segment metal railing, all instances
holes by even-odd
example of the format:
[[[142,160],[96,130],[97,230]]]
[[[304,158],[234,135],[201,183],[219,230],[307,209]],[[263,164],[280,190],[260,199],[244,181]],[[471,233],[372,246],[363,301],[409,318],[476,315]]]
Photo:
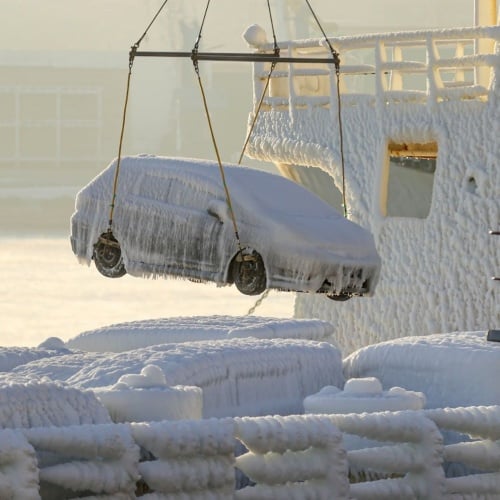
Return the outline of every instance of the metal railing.
[[[431,106],[438,102],[454,100],[487,100],[491,85],[500,65],[497,43],[500,39],[500,26],[493,26],[378,34],[329,39],[340,55],[341,93],[345,104],[358,105],[363,102],[382,104],[408,102],[424,103]],[[273,73],[267,94],[264,99],[263,110],[278,109],[277,110],[325,107],[335,107],[336,93],[336,78],[334,64],[292,63],[278,63]],[[280,56],[296,58],[325,58],[329,52],[324,40],[319,40],[291,41],[280,43]],[[259,101],[269,72],[270,63],[256,62],[254,66],[254,101]],[[273,48],[272,44],[255,46],[259,53],[270,53]],[[486,52],[478,53],[479,48]]]

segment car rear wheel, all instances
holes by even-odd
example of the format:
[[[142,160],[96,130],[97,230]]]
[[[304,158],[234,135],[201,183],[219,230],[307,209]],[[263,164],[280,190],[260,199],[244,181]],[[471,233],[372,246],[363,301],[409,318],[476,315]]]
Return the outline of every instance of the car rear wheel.
[[[329,300],[337,301],[341,302],[349,300],[351,297],[352,299],[352,295],[346,293],[343,293],[339,294],[326,294],[327,298],[331,299]]]
[[[104,276],[110,278],[118,278],[123,276],[127,273],[124,264],[120,245],[111,232],[102,233],[94,247],[93,257],[97,270]]]
[[[235,258],[232,265],[232,278],[236,287],[242,294],[249,295],[258,295],[264,292],[266,288],[266,273],[264,263],[260,254],[253,250],[252,251],[242,250]]]

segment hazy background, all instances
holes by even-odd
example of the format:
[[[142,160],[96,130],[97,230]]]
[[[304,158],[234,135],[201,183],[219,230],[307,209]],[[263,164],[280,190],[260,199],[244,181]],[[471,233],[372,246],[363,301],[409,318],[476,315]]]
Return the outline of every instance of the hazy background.
[[[71,252],[68,239],[70,217],[77,191],[106,166],[117,155],[130,46],[138,40],[163,0],[1,0],[2,26],[0,33],[0,326],[0,345],[35,345],[50,336],[71,337],[82,330],[120,321],[187,314],[245,314],[255,299],[239,295],[232,287],[223,289],[186,282],[141,280],[126,277],[122,280],[106,280],[95,271],[78,265]],[[215,158],[194,73],[190,60],[137,59],[134,64],[123,154],[150,153],[180,156]],[[311,2],[329,35],[437,27],[473,25],[473,0],[351,0],[345,1],[315,0]],[[252,105],[252,67],[245,63],[201,63],[201,71],[223,161],[237,161],[245,136],[248,113]],[[212,0],[200,49],[208,51],[248,51],[240,35],[252,23],[263,25],[271,39],[266,0]],[[206,0],[170,0],[140,47],[146,50],[192,50]],[[273,0],[271,4],[278,39],[320,36],[303,0]],[[293,314],[293,295],[275,293],[257,313],[289,316]]]

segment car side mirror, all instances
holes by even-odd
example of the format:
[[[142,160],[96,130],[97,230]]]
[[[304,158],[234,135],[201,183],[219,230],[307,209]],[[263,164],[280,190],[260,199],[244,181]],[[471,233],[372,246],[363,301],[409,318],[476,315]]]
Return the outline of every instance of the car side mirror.
[[[224,201],[218,200],[212,200],[209,204],[207,208],[208,214],[218,219],[219,223],[224,223],[225,219],[227,219],[228,214],[228,210],[227,205]]]

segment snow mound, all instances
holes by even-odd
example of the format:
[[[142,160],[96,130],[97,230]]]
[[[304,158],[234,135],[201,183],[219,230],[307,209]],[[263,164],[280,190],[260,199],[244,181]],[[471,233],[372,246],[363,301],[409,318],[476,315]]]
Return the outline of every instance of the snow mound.
[[[148,365],[155,365],[161,369],[169,386],[197,386],[203,390],[203,417],[213,417],[249,415],[303,413],[303,398],[318,391],[325,385],[343,386],[342,361],[340,351],[330,343],[296,339],[236,339],[191,342],[156,345],[120,353],[91,353],[79,352],[57,357],[57,361],[40,360],[18,367],[11,376],[38,377],[46,376],[54,380],[63,380],[70,385],[82,388],[100,388],[114,386],[123,375],[138,374]]]
[[[25,428],[49,426],[61,426],[106,423],[111,421],[107,411],[97,400],[92,392],[80,390],[49,381],[19,381],[0,385],[0,428]]]
[[[384,387],[401,386],[410,390],[422,392],[427,396],[427,408],[436,408],[470,406],[487,406],[500,404],[500,388],[498,384],[500,377],[500,343],[487,341],[486,332],[459,332],[407,337],[368,346],[354,352],[344,360],[344,371],[346,378],[361,377],[377,377]]]
[[[253,337],[258,338],[296,338],[319,341],[329,339],[334,333],[332,323],[314,319],[280,319],[267,317],[245,316],[216,316],[197,316],[155,319],[121,323],[103,327],[82,333],[67,341],[66,346],[71,349],[95,352],[121,352],[153,345],[197,341],[220,340],[231,338]]]

